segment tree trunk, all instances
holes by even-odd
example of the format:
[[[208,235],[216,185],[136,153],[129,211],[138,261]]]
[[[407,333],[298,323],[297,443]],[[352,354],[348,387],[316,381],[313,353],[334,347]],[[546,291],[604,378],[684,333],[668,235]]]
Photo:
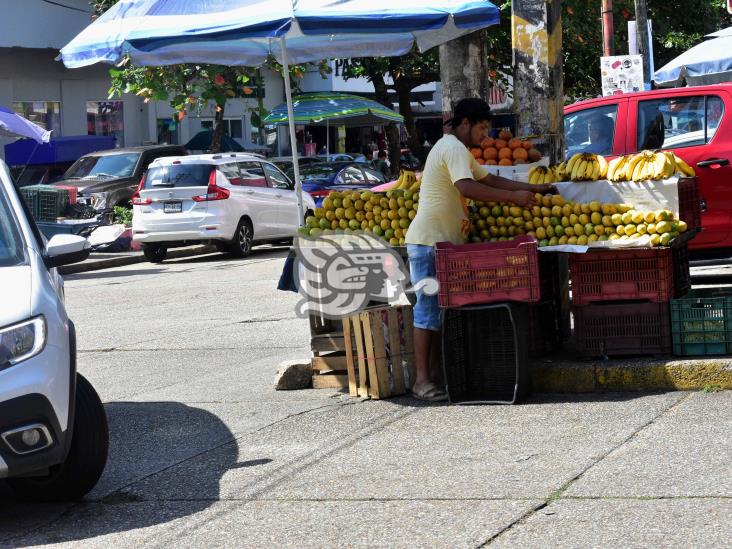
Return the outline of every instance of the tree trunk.
[[[400,163],[400,147],[399,130],[396,124],[390,124],[386,126],[385,132],[389,145],[388,158],[389,156],[391,175],[398,175]],[[372,83],[375,89],[375,99],[383,105],[391,109],[393,106],[389,100],[388,88],[384,80],[383,75],[380,74],[372,76]]]
[[[415,156],[419,156],[421,151],[421,144],[416,129],[416,123],[413,111],[411,105],[411,91],[417,86],[411,82],[400,79],[395,82],[395,86],[397,91],[399,110],[400,114],[404,117],[404,123],[407,134],[407,145]]]
[[[224,129],[224,115],[225,105],[218,105],[215,113],[214,126],[211,144],[211,153],[221,153],[221,142]]]
[[[261,69],[257,69],[256,73],[257,93],[257,97],[258,113],[260,122],[258,127],[259,145],[267,145],[265,128],[261,121],[263,117],[264,107],[263,95],[264,91],[264,77],[262,76]]]

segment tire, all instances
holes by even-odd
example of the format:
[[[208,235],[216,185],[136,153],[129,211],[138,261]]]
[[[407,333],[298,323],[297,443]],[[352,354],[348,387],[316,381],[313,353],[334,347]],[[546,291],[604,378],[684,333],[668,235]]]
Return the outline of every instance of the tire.
[[[167,255],[167,247],[160,245],[145,245],[143,248],[144,257],[151,263],[162,263],[165,259]]]
[[[233,240],[229,244],[229,251],[239,258],[247,257],[251,253],[253,242],[253,229],[251,223],[248,219],[241,219],[235,231]]]
[[[33,500],[51,502],[79,500],[96,485],[106,465],[109,441],[107,418],[103,405],[92,385],[81,375],[77,373],[74,422],[72,438],[69,452],[64,463],[52,467],[48,476],[8,479],[8,483],[17,495]]]

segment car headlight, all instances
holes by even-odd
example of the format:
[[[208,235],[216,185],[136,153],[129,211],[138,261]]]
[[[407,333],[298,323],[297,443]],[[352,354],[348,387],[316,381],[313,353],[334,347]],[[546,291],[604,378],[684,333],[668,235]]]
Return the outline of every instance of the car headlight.
[[[91,193],[90,198],[91,196],[91,206],[96,210],[104,210],[107,206],[107,197],[106,193]]]
[[[40,316],[27,321],[0,329],[0,371],[32,357],[41,352],[45,346],[47,335],[45,318]]]

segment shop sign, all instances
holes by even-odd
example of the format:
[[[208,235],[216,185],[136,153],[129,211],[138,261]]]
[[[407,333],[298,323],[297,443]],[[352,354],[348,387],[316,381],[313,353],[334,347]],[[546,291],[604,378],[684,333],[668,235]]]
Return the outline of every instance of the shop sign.
[[[601,57],[601,74],[602,92],[603,96],[607,96],[641,91],[644,89],[643,70],[643,61],[641,55],[628,55],[624,56],[615,56]]]

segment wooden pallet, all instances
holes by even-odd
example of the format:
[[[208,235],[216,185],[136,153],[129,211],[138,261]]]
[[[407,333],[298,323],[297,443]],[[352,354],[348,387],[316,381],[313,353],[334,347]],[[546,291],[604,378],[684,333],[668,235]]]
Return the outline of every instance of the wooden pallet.
[[[346,352],[349,394],[353,396],[368,397],[378,399],[405,394],[416,377],[412,336],[413,328],[412,308],[408,306],[370,308],[343,319],[343,330]]]

